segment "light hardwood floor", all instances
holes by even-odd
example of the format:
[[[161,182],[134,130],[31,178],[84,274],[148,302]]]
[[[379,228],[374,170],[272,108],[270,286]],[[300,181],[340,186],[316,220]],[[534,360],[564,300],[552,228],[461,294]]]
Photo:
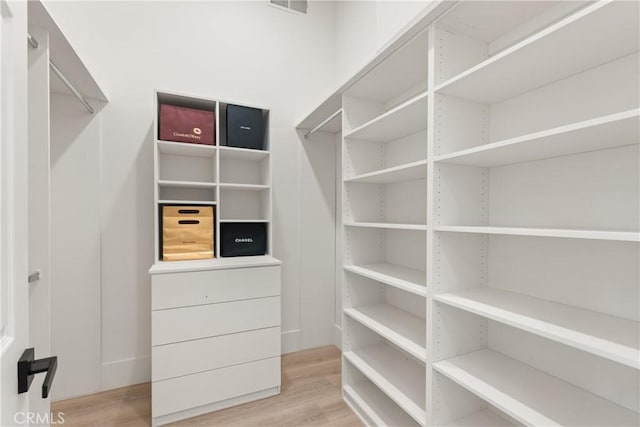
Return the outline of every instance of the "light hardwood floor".
[[[265,426],[286,426],[290,427],[307,426],[328,426],[339,427],[362,426],[361,422],[342,400],[341,393],[341,371],[340,352],[336,347],[329,346],[283,355],[282,360],[282,391],[280,395],[193,418],[172,424],[174,426]],[[82,426],[124,426],[128,427],[149,426],[151,418],[150,405],[150,384],[146,383],[82,397],[54,402],[52,406],[52,413],[64,412],[65,427]]]

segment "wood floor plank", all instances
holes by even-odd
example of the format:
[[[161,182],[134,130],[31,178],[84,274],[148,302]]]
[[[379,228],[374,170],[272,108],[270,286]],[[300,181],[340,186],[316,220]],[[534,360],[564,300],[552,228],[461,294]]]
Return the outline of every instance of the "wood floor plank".
[[[328,346],[282,355],[282,391],[280,395],[230,408],[171,424],[176,427],[180,426],[279,427],[302,427],[327,426],[340,427],[363,426],[359,419],[342,400],[341,389],[341,353],[335,346]],[[52,403],[52,413],[64,412],[65,427],[108,427],[113,426],[136,427],[149,426],[151,422],[151,390],[150,383],[146,383]]]

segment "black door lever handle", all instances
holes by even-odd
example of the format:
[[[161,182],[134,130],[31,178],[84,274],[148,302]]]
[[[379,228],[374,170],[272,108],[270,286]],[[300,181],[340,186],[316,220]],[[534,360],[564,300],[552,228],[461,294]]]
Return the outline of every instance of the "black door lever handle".
[[[33,348],[29,348],[24,351],[18,362],[18,395],[28,391],[35,374],[43,372],[47,372],[42,387],[42,398],[48,398],[57,368],[57,356],[35,360],[35,352]]]

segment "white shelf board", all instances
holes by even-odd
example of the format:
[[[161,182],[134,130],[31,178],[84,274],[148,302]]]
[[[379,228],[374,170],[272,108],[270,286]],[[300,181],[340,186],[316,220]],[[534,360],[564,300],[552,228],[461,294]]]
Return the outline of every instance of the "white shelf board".
[[[367,183],[382,184],[414,180],[423,179],[427,177],[427,161],[426,159],[376,171],[358,175],[345,180],[345,182],[354,182]]]
[[[424,362],[426,359],[426,320],[387,304],[376,305],[345,309],[344,313],[350,317],[383,337],[419,360]]]
[[[555,377],[491,350],[484,349],[432,364],[434,369],[478,396],[516,420],[526,425],[539,426],[626,426],[639,425],[640,416],[636,413],[563,381]]]
[[[388,142],[417,132],[427,128],[427,91],[416,96],[362,125],[345,135],[345,138],[363,140],[377,142]]]
[[[350,96],[382,103],[386,103],[395,98],[400,94],[405,94],[419,88],[426,89],[428,72],[428,31],[422,31],[390,55],[376,67],[352,85],[346,93]]]
[[[343,388],[347,403],[357,406],[353,408],[355,412],[361,411],[367,421],[371,420],[377,426],[393,426],[395,427],[413,425],[414,423],[403,410],[402,410],[385,395],[373,384],[366,382],[356,384],[346,385]]]
[[[536,298],[512,292],[488,288],[480,288],[458,292],[435,295],[434,300],[561,343],[635,368],[640,370],[640,323],[570,306]]]
[[[514,424],[511,423],[503,417],[497,414],[493,411],[489,409],[484,409],[446,424],[445,427],[514,427]]]
[[[345,222],[344,225],[350,227],[376,228],[383,229],[390,229],[411,230],[426,231],[428,226],[420,224],[404,224],[398,223],[376,222]]]
[[[436,91],[453,96],[487,104],[492,104],[543,86],[638,51],[640,47],[638,28],[640,24],[638,2],[616,1],[599,1],[558,22],[471,68],[437,87]],[[614,24],[616,31],[611,31]]]
[[[221,218],[220,223],[268,223],[269,221],[270,220],[264,219],[222,219]]]
[[[271,187],[268,185],[244,184],[225,183],[218,184],[222,190],[228,190],[251,191],[260,191],[267,190]]]
[[[162,187],[173,187],[196,188],[215,188],[217,184],[209,182],[188,181],[166,180],[159,180],[158,185]]]
[[[268,266],[275,265],[280,265],[282,261],[267,255],[263,256],[252,256],[238,257],[216,258],[204,260],[178,261],[158,261],[150,268],[149,272],[151,275],[158,274],[165,274],[179,272],[206,271],[210,270],[240,268]]]
[[[425,367],[413,362],[407,362],[399,351],[393,349],[388,345],[384,344],[368,348],[345,352],[344,357],[366,377],[373,383],[419,424],[424,425],[426,421],[424,405],[426,401],[425,396],[425,380],[426,376]]]
[[[423,297],[426,297],[426,272],[392,264],[380,263],[378,264],[354,265],[348,265],[344,266],[345,270],[364,277],[371,279]]]
[[[204,201],[200,200],[196,201],[190,200],[168,200],[164,199],[166,200],[159,200],[158,203],[161,204],[169,204],[190,205],[215,205],[218,203],[215,201]]]
[[[258,161],[263,159],[269,156],[270,152],[265,150],[258,150],[235,147],[225,146],[219,146],[218,148],[221,160],[230,159],[239,160]]]
[[[164,104],[177,105],[214,112],[218,101],[212,98],[203,96],[173,91],[168,91],[157,89],[155,91],[157,98],[158,104]]]
[[[436,157],[433,161],[440,162],[485,167],[492,167],[586,152],[635,144],[640,144],[640,108],[626,111],[559,127],[472,148]]]
[[[198,157],[214,157],[216,152],[216,146],[210,145],[187,143],[166,141],[158,140],[157,142],[158,148],[161,153],[174,155]]]
[[[488,234],[507,235],[530,236],[585,239],[598,240],[623,241],[640,242],[640,232],[632,231],[598,230],[594,229],[590,230],[565,228],[543,228],[521,227],[474,226],[436,226],[433,231],[442,232],[454,232],[469,233]]]

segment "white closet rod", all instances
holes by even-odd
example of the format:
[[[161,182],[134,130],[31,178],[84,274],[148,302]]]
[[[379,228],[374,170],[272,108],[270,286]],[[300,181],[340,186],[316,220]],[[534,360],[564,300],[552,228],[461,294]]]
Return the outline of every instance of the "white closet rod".
[[[51,71],[58,76],[58,77],[72,93],[92,115],[95,111],[82,95],[64,75],[50,59],[49,63]],[[39,43],[32,35],[28,33],[27,36],[28,43],[35,49],[39,48]]]
[[[95,111],[91,106],[85,99],[77,90],[67,79],[62,73],[55,65],[54,63],[50,61],[50,67],[52,71],[56,74],[65,85],[84,106],[92,115]]]
[[[316,132],[332,120],[337,116],[342,113],[342,109],[339,109],[326,119],[314,128],[306,133],[304,136],[305,140],[306,139],[314,133]]]

